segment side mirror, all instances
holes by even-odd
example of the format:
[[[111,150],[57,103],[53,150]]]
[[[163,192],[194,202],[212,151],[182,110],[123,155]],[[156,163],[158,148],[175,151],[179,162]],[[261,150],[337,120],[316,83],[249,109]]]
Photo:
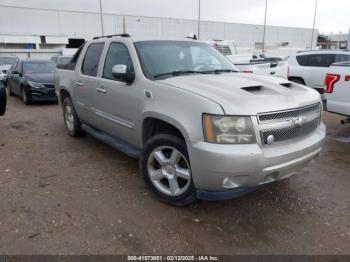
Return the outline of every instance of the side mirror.
[[[117,79],[125,82],[129,84],[133,82],[135,78],[135,74],[129,70],[128,71],[127,65],[121,64],[117,64],[119,65],[114,65],[112,69],[112,76]]]

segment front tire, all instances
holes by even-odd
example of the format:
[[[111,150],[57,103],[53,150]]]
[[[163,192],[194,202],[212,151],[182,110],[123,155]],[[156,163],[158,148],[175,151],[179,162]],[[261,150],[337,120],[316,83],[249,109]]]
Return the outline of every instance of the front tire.
[[[194,202],[196,198],[196,191],[193,184],[190,164],[186,144],[183,140],[175,136],[166,134],[158,134],[145,143],[143,151],[140,160],[140,168],[144,179],[150,188],[161,201],[177,206],[183,206],[188,205]]]
[[[81,123],[79,118],[75,110],[72,102],[70,98],[66,97],[63,101],[62,105],[63,109],[63,116],[66,129],[69,135],[75,137],[82,136],[83,132],[81,128]]]
[[[28,93],[28,91],[27,93],[23,87],[21,90],[21,96],[22,100],[25,105],[29,105],[31,101],[30,100]]]

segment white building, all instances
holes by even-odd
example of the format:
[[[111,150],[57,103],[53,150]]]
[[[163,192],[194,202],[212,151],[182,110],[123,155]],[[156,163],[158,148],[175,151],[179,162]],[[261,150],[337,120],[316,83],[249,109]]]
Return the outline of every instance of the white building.
[[[81,0],[15,0],[0,0],[0,49],[49,49],[67,47],[77,48],[83,41],[102,34],[99,0],[91,0],[87,1]],[[192,20],[134,16],[125,16],[115,13],[116,7],[103,11],[103,26],[105,35],[122,33],[125,29],[128,34],[139,36],[161,36],[182,38],[192,32],[197,33],[197,20]],[[234,40],[239,48],[257,48],[261,47],[263,36],[263,25],[258,25],[202,21],[200,31],[201,40],[225,39]],[[291,48],[301,49],[310,48],[312,29],[268,26],[266,32],[266,49],[284,46]],[[318,31],[315,29],[314,40],[314,47],[316,46]],[[102,0],[108,2],[108,7],[113,7],[113,0]]]

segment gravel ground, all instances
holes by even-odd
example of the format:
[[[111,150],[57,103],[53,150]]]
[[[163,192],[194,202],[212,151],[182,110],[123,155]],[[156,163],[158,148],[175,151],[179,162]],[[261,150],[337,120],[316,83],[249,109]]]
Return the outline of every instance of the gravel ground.
[[[149,192],[138,172],[138,161],[129,158],[98,141],[88,136],[76,139],[68,136],[65,131],[60,106],[53,104],[40,104],[24,106],[18,98],[10,97],[7,114],[0,118],[0,254],[7,254],[214,254],[350,254],[350,125],[344,126],[339,125],[341,117],[326,113],[325,120],[328,127],[328,136],[322,155],[296,176],[240,198],[221,202],[199,202],[187,208],[176,208],[157,201]]]

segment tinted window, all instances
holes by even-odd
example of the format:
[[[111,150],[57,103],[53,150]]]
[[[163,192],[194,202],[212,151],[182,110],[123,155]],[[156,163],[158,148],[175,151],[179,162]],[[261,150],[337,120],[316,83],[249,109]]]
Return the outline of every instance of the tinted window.
[[[335,62],[335,54],[314,54],[312,55],[305,55],[297,56],[297,60],[298,62],[301,66],[318,67],[328,67],[333,63]]]
[[[104,46],[104,43],[94,43],[96,44],[91,44],[88,48],[85,55],[82,67],[82,74],[92,76],[97,76],[97,74],[99,63]]]
[[[341,62],[350,61],[350,55],[342,54],[337,54],[336,57],[335,62]]]
[[[55,64],[52,62],[24,62],[23,65],[23,72],[26,74],[34,74],[49,73],[53,73],[55,69]]]

